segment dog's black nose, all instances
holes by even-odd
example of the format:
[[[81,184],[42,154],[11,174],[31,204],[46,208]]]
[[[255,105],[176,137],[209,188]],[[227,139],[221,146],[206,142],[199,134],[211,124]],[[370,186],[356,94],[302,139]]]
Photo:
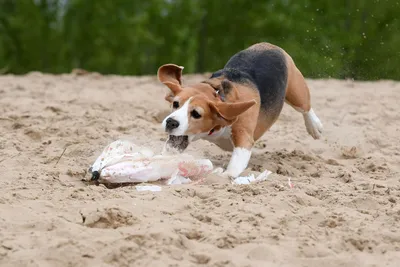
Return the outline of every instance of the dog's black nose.
[[[175,129],[179,127],[179,122],[177,120],[170,118],[169,117],[166,121],[166,130],[170,131],[171,130]]]

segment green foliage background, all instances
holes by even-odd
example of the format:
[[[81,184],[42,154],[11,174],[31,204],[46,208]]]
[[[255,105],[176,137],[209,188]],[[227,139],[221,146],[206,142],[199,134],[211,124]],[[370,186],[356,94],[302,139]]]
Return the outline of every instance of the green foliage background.
[[[352,78],[360,80],[391,79],[400,80],[400,0],[183,0],[0,0],[0,72],[22,74],[33,70],[54,73],[70,72],[74,68],[81,68],[106,74],[138,75],[155,74],[161,64],[174,63],[185,66],[185,73],[212,71],[222,68],[231,55],[256,42],[267,41],[280,46],[290,53],[301,70],[309,78]]]

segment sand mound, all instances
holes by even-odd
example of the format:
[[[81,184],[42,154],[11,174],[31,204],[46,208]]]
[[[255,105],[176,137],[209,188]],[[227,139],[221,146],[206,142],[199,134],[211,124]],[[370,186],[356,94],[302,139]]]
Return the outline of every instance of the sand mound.
[[[128,137],[159,152],[165,140],[159,122],[167,114],[168,106],[163,99],[165,90],[154,77],[122,77],[93,74],[56,76],[33,73],[25,76],[0,76],[0,183],[2,190],[0,197],[0,266],[282,266],[398,266],[400,259],[400,178],[399,129],[400,114],[397,102],[400,98],[400,83],[388,81],[374,82],[359,82],[328,80],[309,80],[315,110],[325,127],[323,140],[315,141],[306,132],[301,116],[286,106],[280,119],[257,144],[250,166],[251,171],[259,172],[268,169],[274,172],[267,181],[259,185],[232,186],[214,177],[206,184],[164,188],[162,192],[137,192],[133,186],[113,189],[88,184],[82,180],[89,178],[88,168],[107,144],[119,138]],[[189,146],[189,153],[211,159],[215,165],[225,167],[230,155],[204,140]],[[186,76],[186,81],[202,80],[204,76]],[[287,183],[289,177],[295,187],[291,190]]]

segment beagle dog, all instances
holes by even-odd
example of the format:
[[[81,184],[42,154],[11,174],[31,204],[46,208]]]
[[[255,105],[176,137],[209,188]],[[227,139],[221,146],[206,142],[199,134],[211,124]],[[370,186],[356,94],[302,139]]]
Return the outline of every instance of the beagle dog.
[[[232,151],[231,159],[223,175],[233,178],[237,178],[247,167],[251,156],[253,144],[277,121],[285,102],[302,114],[307,132],[315,139],[319,139],[324,127],[311,106],[309,89],[303,76],[290,56],[281,48],[269,43],[257,43],[243,50],[232,56],[223,68],[215,72],[205,81],[188,85],[182,85],[182,73],[183,67],[173,64],[165,64],[160,67],[157,74],[159,81],[169,88],[168,92],[165,98],[171,105],[173,110],[162,122],[162,126],[169,136],[164,149],[174,148],[181,152],[186,149],[190,142],[200,139],[208,140],[226,151]]]

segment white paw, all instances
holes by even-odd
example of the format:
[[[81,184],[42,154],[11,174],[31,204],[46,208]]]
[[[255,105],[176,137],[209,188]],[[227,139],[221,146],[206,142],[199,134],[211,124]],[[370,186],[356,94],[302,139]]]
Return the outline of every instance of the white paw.
[[[305,125],[308,133],[315,139],[320,139],[321,135],[322,137],[323,125],[320,120],[315,113],[312,108],[311,108],[309,112],[303,114]]]

